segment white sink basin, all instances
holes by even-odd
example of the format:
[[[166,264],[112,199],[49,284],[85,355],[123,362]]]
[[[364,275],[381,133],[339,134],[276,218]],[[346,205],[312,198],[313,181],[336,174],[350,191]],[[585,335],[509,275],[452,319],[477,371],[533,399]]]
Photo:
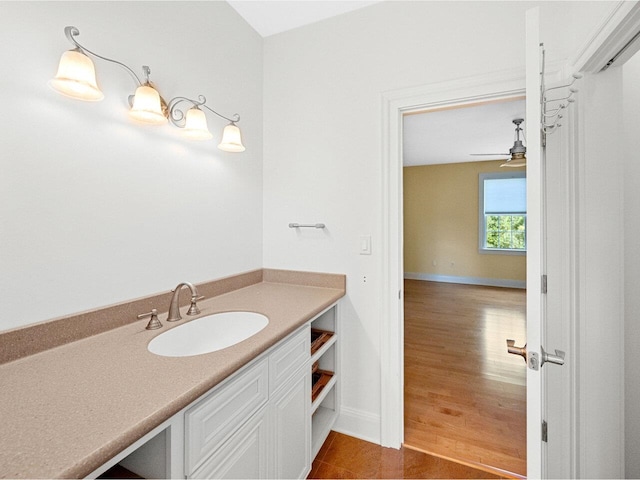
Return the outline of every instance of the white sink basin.
[[[192,356],[213,352],[232,346],[254,335],[266,327],[269,321],[265,315],[252,312],[237,311],[213,314],[196,319],[168,331],[154,338],[148,345],[148,351],[161,356],[175,357]]]

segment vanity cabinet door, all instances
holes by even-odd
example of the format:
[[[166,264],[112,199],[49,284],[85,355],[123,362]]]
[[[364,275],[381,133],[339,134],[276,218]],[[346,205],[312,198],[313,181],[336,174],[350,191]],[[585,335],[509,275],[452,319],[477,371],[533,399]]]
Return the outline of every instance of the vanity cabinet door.
[[[273,454],[274,466],[274,478],[281,479],[305,478],[310,471],[311,463],[311,417],[310,413],[311,405],[311,377],[309,365],[305,363],[295,375],[274,397],[271,404],[273,423],[272,443],[274,450]]]
[[[269,459],[269,431],[268,406],[258,412],[241,427],[192,474],[186,477],[196,479],[260,479],[267,478]]]

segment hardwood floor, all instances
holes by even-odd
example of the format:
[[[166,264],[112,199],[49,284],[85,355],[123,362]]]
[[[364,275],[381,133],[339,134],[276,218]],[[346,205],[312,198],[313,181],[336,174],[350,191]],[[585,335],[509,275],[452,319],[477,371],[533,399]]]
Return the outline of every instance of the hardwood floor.
[[[506,338],[515,339],[517,345],[525,342],[526,295],[525,290],[405,280],[405,445],[439,456],[501,474],[516,477],[526,475],[526,365],[521,357],[506,354]]]
[[[332,431],[329,435],[315,459],[308,479],[332,479],[381,478],[385,479],[418,478],[442,478],[455,479],[472,478],[495,479],[501,477],[463,465],[404,447],[399,450],[387,448]]]

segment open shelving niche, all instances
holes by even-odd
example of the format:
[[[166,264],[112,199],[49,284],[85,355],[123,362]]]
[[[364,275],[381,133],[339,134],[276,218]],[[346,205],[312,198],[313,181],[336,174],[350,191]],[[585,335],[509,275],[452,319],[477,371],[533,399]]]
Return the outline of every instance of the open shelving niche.
[[[311,329],[320,330],[330,333],[322,336],[321,345],[316,351],[312,351],[311,362],[312,367],[317,364],[318,371],[325,372],[325,378],[319,381],[327,383],[314,395],[311,408],[312,416],[312,454],[311,459],[315,457],[325,441],[339,414],[338,379],[339,375],[338,336],[338,324],[337,305],[334,305],[311,322]]]

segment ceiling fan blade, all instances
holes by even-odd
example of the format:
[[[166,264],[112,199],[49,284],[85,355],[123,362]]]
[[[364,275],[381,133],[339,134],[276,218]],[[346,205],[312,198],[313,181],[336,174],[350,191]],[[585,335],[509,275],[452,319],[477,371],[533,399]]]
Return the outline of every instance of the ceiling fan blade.
[[[502,167],[508,166],[511,167],[519,167],[526,166],[526,159],[524,156],[526,152],[526,148],[520,139],[520,133],[523,129],[519,126],[524,120],[521,118],[516,118],[511,122],[516,125],[516,139],[513,146],[508,153],[471,153],[470,156],[482,156],[489,157],[502,156],[513,157],[507,159],[505,163],[500,166]]]

